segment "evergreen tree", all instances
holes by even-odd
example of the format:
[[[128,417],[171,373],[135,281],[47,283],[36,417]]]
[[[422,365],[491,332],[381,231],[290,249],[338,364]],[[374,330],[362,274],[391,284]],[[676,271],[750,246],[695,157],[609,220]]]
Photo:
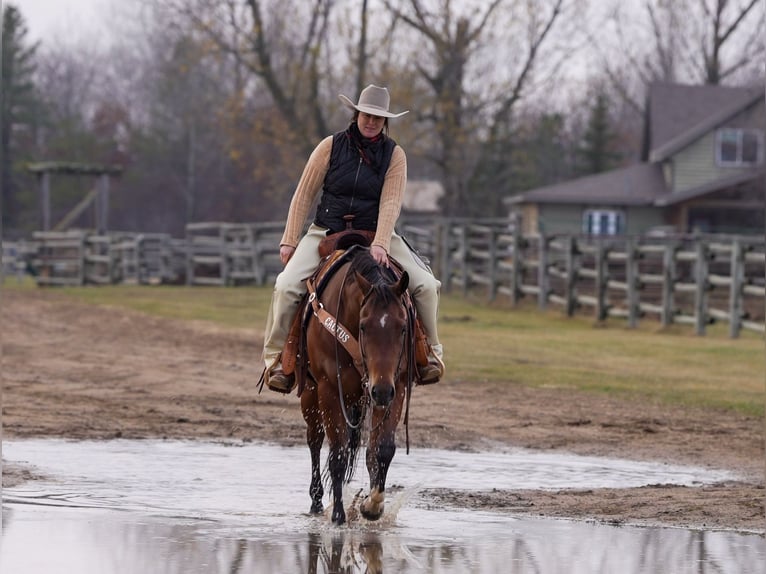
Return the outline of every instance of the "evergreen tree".
[[[580,175],[594,174],[606,171],[616,166],[620,158],[620,154],[615,149],[615,135],[611,128],[609,114],[609,101],[607,96],[603,91],[599,91],[591,109],[587,127],[580,146],[577,151],[577,170]]]
[[[2,51],[2,99],[0,112],[2,173],[2,217],[4,229],[13,226],[18,214],[18,192],[16,178],[14,171],[18,146],[18,141],[26,126],[28,134],[34,125],[36,112],[36,100],[33,79],[35,68],[34,61],[37,48],[36,44],[28,45],[26,41],[28,30],[22,14],[13,4],[7,4],[3,10]]]

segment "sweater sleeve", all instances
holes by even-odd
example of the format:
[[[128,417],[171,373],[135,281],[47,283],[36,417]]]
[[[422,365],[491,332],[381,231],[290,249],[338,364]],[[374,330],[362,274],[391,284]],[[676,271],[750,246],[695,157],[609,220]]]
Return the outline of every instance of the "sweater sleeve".
[[[297,246],[304,225],[311,207],[322,188],[325,176],[328,169],[332,146],[333,136],[328,136],[320,142],[311,154],[306,164],[291,201],[285,229],[279,245]]]
[[[379,205],[378,222],[375,237],[372,244],[382,247],[388,252],[390,247],[391,236],[400,213],[407,181],[407,166],[406,155],[403,149],[397,145],[394,150],[384,182]]]

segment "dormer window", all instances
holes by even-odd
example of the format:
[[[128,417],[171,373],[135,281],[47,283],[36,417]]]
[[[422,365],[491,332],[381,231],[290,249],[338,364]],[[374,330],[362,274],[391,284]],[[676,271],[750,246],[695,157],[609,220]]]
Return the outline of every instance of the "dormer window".
[[[754,166],[763,162],[763,132],[752,129],[741,129],[725,128],[717,131],[716,159],[719,166]]]

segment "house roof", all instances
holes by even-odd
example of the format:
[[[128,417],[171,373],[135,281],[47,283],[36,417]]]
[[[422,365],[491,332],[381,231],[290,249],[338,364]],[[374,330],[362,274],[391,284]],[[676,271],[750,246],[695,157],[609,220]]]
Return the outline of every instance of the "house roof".
[[[744,88],[706,85],[700,86],[660,83],[655,83],[650,86],[649,100],[647,108],[648,120],[648,158],[650,162],[662,161],[713,128],[745,109],[763,97],[763,87]]]
[[[728,188],[761,180],[766,176],[766,170],[762,168],[740,172],[726,179],[719,179],[694,188],[670,194],[659,198],[655,201],[655,205],[661,207],[668,206],[699,197]]]
[[[539,188],[504,199],[505,204],[536,203],[599,204],[608,203],[614,205],[653,205],[656,200],[668,193],[660,165],[643,163],[615,170],[583,177],[553,185]]]

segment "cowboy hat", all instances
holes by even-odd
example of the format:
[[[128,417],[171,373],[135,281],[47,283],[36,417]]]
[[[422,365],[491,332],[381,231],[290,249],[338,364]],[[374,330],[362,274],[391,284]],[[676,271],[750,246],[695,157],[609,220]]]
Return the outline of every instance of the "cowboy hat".
[[[339,97],[346,106],[352,109],[372,115],[389,118],[396,118],[406,114],[409,110],[398,113],[393,113],[389,111],[390,98],[388,90],[384,87],[379,87],[371,84],[362,90],[360,95],[358,104],[354,104],[349,98],[339,93]]]

